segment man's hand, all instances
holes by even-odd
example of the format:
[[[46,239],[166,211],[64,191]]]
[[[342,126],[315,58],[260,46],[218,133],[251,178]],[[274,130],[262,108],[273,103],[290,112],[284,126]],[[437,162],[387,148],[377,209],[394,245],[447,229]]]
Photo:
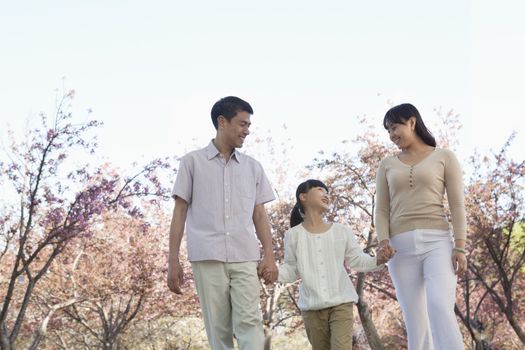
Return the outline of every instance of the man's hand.
[[[266,284],[276,283],[275,282],[277,278],[278,272],[272,249],[272,241],[271,230],[269,221],[264,204],[259,204],[255,206],[253,214],[253,220],[257,235],[262,245],[264,258],[261,261],[258,267],[258,275],[263,277]]]
[[[169,289],[173,292],[177,294],[182,294],[181,286],[183,285],[184,281],[183,270],[181,265],[179,261],[169,262],[168,271],[167,282]]]
[[[180,197],[176,197],[175,204],[170,229],[169,246],[168,269],[167,283],[170,290],[177,294],[182,294],[181,287],[184,281],[183,278],[183,270],[179,260],[179,255],[180,247],[183,235],[188,207],[188,205],[186,201]]]
[[[274,284],[277,279],[278,275],[278,271],[274,257],[273,256],[265,256],[261,261],[258,267],[258,272],[259,276],[262,276],[265,282],[265,284]]]

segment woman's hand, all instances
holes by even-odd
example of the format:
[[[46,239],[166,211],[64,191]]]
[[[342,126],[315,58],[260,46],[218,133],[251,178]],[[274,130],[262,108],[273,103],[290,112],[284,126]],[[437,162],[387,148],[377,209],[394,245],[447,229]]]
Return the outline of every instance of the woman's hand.
[[[454,248],[452,255],[452,261],[454,269],[456,273],[457,274],[461,276],[462,275],[467,271],[467,264],[466,251],[462,248]]]
[[[455,239],[454,247],[452,254],[452,260],[453,266],[455,273],[459,275],[463,275],[467,271],[467,267],[466,248],[465,250],[466,243],[466,239]]]
[[[386,240],[382,240],[379,244],[379,248],[377,250],[377,264],[379,265],[383,264],[387,262],[394,256],[396,252],[395,249],[390,246],[389,241],[388,239],[384,239]]]

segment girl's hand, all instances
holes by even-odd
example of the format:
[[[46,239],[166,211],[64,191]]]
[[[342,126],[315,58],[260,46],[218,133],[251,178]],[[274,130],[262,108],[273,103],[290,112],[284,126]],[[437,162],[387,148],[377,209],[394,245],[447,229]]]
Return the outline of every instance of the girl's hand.
[[[379,247],[377,250],[377,264],[379,265],[383,264],[387,262],[395,255],[396,251],[393,247],[391,247],[388,240],[384,240],[379,243]]]

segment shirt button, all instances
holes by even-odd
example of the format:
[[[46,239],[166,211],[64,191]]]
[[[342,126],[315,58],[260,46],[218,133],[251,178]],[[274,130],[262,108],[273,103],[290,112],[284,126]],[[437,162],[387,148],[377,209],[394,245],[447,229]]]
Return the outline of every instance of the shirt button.
[[[226,197],[225,202],[229,202],[229,199],[227,198]]]
[[[226,232],[226,235],[229,236],[231,234],[228,232]]]

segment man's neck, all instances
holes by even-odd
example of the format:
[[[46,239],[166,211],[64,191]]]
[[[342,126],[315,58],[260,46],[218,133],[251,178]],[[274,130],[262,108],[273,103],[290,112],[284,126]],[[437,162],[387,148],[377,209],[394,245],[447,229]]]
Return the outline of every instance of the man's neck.
[[[216,136],[216,138],[212,140],[213,143],[217,149],[222,155],[227,162],[234,151],[236,149],[235,148],[228,145],[218,136]]]

